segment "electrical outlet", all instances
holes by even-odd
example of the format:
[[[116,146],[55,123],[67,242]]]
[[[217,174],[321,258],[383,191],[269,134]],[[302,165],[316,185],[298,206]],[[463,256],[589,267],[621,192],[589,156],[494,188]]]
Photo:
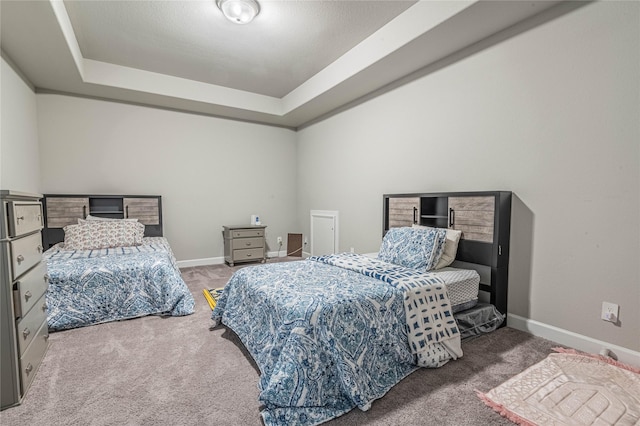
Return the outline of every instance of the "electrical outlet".
[[[278,236],[277,239],[277,243],[280,245],[282,245],[283,241],[282,242],[282,237]]]
[[[619,311],[619,305],[613,303],[607,302],[603,302],[602,305],[601,319],[607,321],[615,323],[618,321]]]

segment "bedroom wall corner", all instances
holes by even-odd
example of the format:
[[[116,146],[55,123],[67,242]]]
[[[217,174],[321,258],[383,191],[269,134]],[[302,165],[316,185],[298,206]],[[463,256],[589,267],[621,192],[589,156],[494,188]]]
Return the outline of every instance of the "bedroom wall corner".
[[[298,132],[300,183],[298,188],[299,220],[308,234],[308,210],[328,209],[341,211],[340,249],[352,247],[362,253],[378,250],[382,235],[382,194],[394,193],[508,190],[517,196],[513,206],[510,265],[509,313],[634,351],[640,351],[640,269],[637,262],[640,257],[640,91],[640,2],[590,2],[575,10],[427,73],[412,81],[302,129]],[[602,301],[620,304],[620,323],[614,324],[600,320]]]
[[[1,99],[0,112],[1,121],[0,126],[0,188],[31,193],[41,193],[40,156],[39,152],[37,118],[36,95],[33,90],[21,77],[8,61],[3,52],[1,60],[1,88],[0,95]]]
[[[178,261],[185,265],[213,262],[223,256],[222,225],[250,224],[250,215],[258,214],[266,226],[267,250],[275,249],[277,236],[285,235],[297,226],[295,189],[296,177],[294,168],[286,165],[295,164],[295,133],[289,129],[122,103],[53,94],[38,94],[37,99],[42,161],[43,193],[60,193],[140,195],[162,195],[164,232]]]

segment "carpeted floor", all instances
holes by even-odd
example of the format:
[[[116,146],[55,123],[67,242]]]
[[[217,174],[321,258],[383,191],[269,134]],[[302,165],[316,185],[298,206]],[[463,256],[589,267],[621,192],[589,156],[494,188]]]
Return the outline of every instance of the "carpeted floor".
[[[215,265],[182,269],[182,274],[196,300],[196,313],[186,317],[148,317],[81,328],[51,334],[49,350],[23,403],[0,413],[0,422],[3,426],[100,425],[262,425],[257,387],[258,372],[234,334],[222,328],[209,331],[211,309],[202,294],[202,288],[222,287],[238,266]],[[464,357],[435,370],[418,370],[396,386],[366,412],[356,409],[326,425],[511,425],[475,396],[475,389],[485,392],[546,357],[557,344],[507,327],[486,336],[463,343]]]

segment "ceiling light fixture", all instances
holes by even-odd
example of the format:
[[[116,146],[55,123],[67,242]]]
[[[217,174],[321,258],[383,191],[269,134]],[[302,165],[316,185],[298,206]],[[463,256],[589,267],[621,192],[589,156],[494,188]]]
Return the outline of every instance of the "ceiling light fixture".
[[[252,21],[259,12],[260,8],[256,0],[216,0],[216,3],[227,19],[238,24],[246,24]]]

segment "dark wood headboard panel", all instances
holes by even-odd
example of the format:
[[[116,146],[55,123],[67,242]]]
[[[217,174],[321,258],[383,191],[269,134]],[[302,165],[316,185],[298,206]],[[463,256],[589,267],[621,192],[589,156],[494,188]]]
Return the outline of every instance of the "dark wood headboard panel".
[[[76,224],[78,219],[84,219],[89,215],[114,219],[131,218],[136,218],[145,225],[145,236],[149,237],[156,236],[163,236],[162,207],[161,196],[151,195],[94,195],[72,194],[45,194],[42,200],[44,213],[43,246],[47,249],[59,242],[64,241],[64,227],[71,224]]]
[[[456,259],[467,267],[479,265],[478,269],[490,270],[488,278],[482,279],[480,289],[489,293],[489,301],[503,314],[507,313],[509,250],[512,193],[507,191],[487,191],[481,192],[420,193],[416,194],[387,194],[383,196],[383,237],[390,228],[418,224],[426,226],[457,229],[462,231],[462,237],[459,244]]]

